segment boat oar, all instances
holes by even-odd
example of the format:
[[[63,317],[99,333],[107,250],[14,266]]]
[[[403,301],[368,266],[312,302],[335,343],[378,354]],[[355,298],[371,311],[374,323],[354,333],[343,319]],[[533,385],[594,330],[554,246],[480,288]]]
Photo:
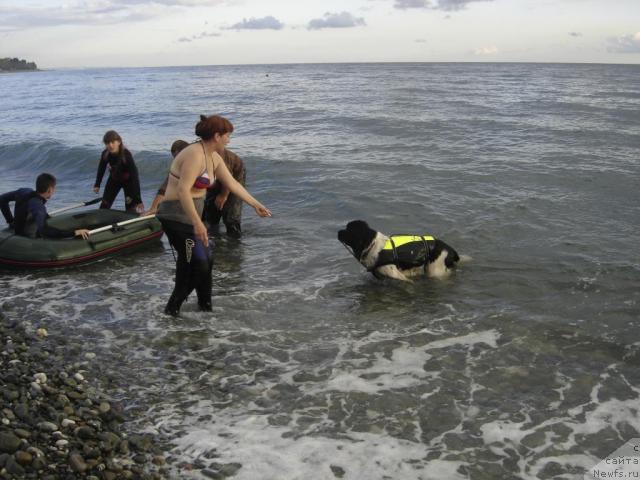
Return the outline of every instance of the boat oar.
[[[49,213],[50,217],[51,216],[73,209],[98,203],[98,202],[102,201],[102,198],[97,198],[92,200],[83,202],[63,208],[50,212]]]
[[[147,216],[139,217],[124,221],[109,225],[108,225],[91,230],[88,232],[88,236],[93,234],[98,233],[109,230],[115,230],[120,227],[130,224],[155,218],[155,215],[149,215]]]

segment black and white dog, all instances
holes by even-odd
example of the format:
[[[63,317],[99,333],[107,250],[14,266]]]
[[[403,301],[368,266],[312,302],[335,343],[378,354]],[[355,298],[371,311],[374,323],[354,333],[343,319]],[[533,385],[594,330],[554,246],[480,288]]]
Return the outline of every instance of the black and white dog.
[[[365,221],[357,220],[348,223],[345,229],[338,231],[338,239],[368,271],[378,278],[392,278],[411,282],[410,277],[425,275],[431,277],[444,277],[460,261],[460,257],[456,251],[444,242],[431,236],[425,235],[396,235],[388,236],[371,228]]]

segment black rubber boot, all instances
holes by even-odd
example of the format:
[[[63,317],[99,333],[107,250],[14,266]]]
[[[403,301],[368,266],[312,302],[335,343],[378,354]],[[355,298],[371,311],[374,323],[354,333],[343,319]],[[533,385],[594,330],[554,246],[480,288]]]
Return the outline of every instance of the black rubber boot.
[[[198,302],[198,306],[200,311],[207,312],[211,312],[212,310],[212,306],[211,302]]]
[[[179,312],[182,302],[177,302],[175,294],[172,294],[166,306],[165,305],[164,313],[171,316],[176,317],[179,315]]]
[[[233,238],[239,239],[242,235],[241,228],[239,223],[233,222],[234,223],[230,223],[226,224],[226,231],[227,235]]]

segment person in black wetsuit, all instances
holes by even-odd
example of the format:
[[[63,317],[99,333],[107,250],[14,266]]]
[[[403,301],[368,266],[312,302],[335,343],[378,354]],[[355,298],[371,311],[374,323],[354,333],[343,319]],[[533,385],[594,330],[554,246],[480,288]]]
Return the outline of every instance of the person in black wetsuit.
[[[131,152],[124,147],[121,136],[115,131],[111,130],[105,133],[103,140],[106,148],[101,155],[95,183],[93,189],[95,193],[99,192],[102,179],[108,167],[110,174],[104,189],[102,202],[99,208],[110,209],[120,190],[124,189],[126,210],[139,213],[144,212],[144,206],[141,197],[138,171]]]
[[[233,130],[233,124],[223,117],[215,116],[201,116],[194,132],[202,140],[188,146],[178,154],[172,163],[169,172],[169,179],[164,199],[159,205],[157,215],[172,246],[177,252],[175,279],[175,286],[164,311],[171,316],[177,316],[182,305],[192,291],[196,290],[199,309],[205,311],[212,311],[212,280],[211,275],[213,262],[209,245],[207,229],[201,219],[206,191],[217,179],[242,200],[254,208],[257,214],[262,217],[271,217],[271,212],[251,195],[231,174],[218,153],[220,145],[226,145]]]
[[[47,221],[49,217],[45,204],[54,194],[56,186],[56,179],[52,174],[42,173],[36,178],[36,191],[29,188],[23,188],[0,195],[0,208],[8,224],[14,228],[16,235],[31,236],[27,226],[32,220],[35,224],[35,237],[64,238],[78,236],[87,239],[89,229],[63,230],[50,226]],[[9,206],[9,202],[15,202],[14,213],[12,216]]]

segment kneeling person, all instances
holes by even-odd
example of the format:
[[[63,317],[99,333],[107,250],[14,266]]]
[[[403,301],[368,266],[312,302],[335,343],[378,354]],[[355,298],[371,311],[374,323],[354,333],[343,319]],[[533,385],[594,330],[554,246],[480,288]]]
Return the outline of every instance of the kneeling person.
[[[30,236],[27,230],[27,224],[32,220],[36,225],[36,237],[57,238],[64,238],[77,236],[87,239],[89,233],[88,229],[63,230],[50,226],[47,221],[49,217],[45,204],[54,194],[56,186],[56,179],[52,174],[42,173],[36,178],[36,190],[23,188],[0,195],[0,208],[8,224],[13,226],[17,235]],[[12,216],[8,204],[15,201],[14,213]]]

